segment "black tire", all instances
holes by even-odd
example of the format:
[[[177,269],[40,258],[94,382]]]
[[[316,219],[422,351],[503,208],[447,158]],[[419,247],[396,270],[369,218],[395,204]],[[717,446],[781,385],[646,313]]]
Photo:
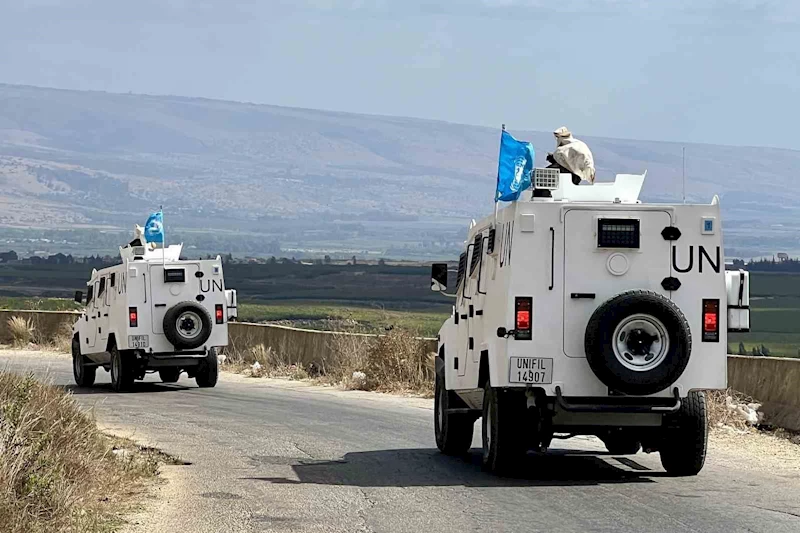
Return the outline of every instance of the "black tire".
[[[198,387],[203,388],[210,388],[216,386],[218,379],[218,362],[216,350],[217,349],[211,348],[204,360],[199,366],[196,373],[195,378]]]
[[[664,431],[660,448],[661,462],[668,474],[675,476],[693,476],[698,474],[703,468],[707,452],[708,426],[705,393],[693,390],[682,402],[680,410],[674,415],[665,416],[664,424]]]
[[[690,327],[683,313],[673,302],[661,295],[651,291],[633,290],[615,296],[597,308],[588,323],[585,335],[585,350],[588,363],[597,377],[612,390],[629,395],[650,395],[666,389],[680,377],[689,362],[692,341]],[[633,355],[626,351],[618,356],[617,342],[622,338],[615,337],[616,328],[635,316],[646,319],[638,322],[658,324],[655,329],[661,331],[664,348],[659,354],[648,353],[634,353],[638,357],[645,357],[635,362]],[[645,333],[645,342],[638,345],[627,345],[633,353],[640,349],[646,352],[654,345],[647,342],[647,333]],[[637,369],[632,369],[621,361],[626,358],[630,358],[629,366],[642,365]],[[646,357],[655,357],[655,366],[650,368]],[[628,339],[634,339],[633,334],[642,334],[643,329],[635,329]]]
[[[73,361],[73,374],[76,385],[80,387],[90,387],[95,383],[97,366],[87,366],[87,358],[81,354],[80,347],[80,342],[78,336],[73,336],[71,348]]]
[[[600,437],[609,452],[614,455],[632,455],[637,453],[641,448],[641,442],[634,437],[618,430],[612,430],[607,434]]]
[[[211,334],[212,322],[209,313],[200,305],[195,302],[188,301],[178,303],[165,313],[162,325],[165,336],[170,343],[177,349],[193,349],[202,346],[208,339]],[[194,332],[189,336],[188,331]]]
[[[159,370],[159,376],[162,382],[167,383],[174,383],[178,381],[181,373],[181,368],[163,368]]]
[[[519,467],[526,454],[527,450],[524,427],[527,422],[524,417],[526,405],[525,398],[510,391],[494,388],[487,382],[484,389],[482,426],[483,451],[482,456],[482,464],[484,469],[495,474],[508,475],[512,473],[514,469]]]
[[[130,352],[125,351],[121,352],[115,345],[110,349],[111,367],[111,379],[112,389],[116,392],[122,392],[130,390],[134,381],[134,362]]]
[[[448,455],[463,455],[471,448],[476,417],[467,413],[446,413],[451,408],[466,407],[452,391],[446,390],[444,374],[437,371],[435,381],[434,424],[436,443],[441,452]]]

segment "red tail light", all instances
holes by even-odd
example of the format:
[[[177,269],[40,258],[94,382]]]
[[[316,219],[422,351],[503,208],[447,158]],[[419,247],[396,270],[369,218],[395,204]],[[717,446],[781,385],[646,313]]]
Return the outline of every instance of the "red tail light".
[[[708,332],[712,332],[718,330],[718,324],[717,322],[718,318],[716,314],[711,312],[707,312],[704,316],[704,331]]]
[[[702,339],[703,342],[719,342],[719,300],[715,299],[703,299],[703,316]]]
[[[138,327],[138,315],[137,308],[135,307],[130,307],[129,310],[129,323],[130,327]]]
[[[515,339],[520,340],[528,340],[532,339],[532,297],[515,297]]]
[[[224,321],[224,316],[223,307],[220,303],[215,306],[215,315],[216,323],[221,325]]]

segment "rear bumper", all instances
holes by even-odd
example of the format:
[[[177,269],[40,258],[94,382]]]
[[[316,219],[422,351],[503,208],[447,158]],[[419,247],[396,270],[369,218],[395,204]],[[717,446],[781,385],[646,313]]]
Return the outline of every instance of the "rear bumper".
[[[148,369],[167,367],[176,367],[174,366],[186,367],[197,366],[203,361],[208,354],[206,350],[186,350],[188,351],[170,352],[164,352],[144,353],[140,355],[145,362]]]
[[[560,410],[576,413],[648,413],[665,414],[677,412],[681,406],[681,401],[679,389],[674,387],[671,398],[633,397],[622,396],[618,397],[588,398],[564,398],[560,387],[556,387],[556,404]]]

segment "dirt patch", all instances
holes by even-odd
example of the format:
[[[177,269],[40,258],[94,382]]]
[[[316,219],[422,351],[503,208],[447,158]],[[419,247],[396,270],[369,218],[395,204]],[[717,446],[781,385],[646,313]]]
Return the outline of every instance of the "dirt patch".
[[[715,464],[743,470],[795,474],[800,471],[800,445],[793,441],[797,437],[781,432],[765,432],[755,428],[739,429],[728,427],[712,428],[709,437],[709,456]]]

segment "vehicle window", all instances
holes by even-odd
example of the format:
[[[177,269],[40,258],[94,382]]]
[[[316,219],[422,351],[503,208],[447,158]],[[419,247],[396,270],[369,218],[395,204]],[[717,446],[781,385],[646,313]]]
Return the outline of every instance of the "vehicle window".
[[[106,283],[106,277],[101,277],[100,282],[98,294],[99,297],[103,295],[105,293]]]
[[[484,234],[480,233],[475,236],[473,246],[473,250],[471,258],[470,267],[470,276],[474,273],[477,267],[480,263],[482,259],[483,243],[483,235]]]
[[[111,273],[110,278],[110,287],[115,287],[115,273]]]
[[[462,252],[459,259],[458,272],[457,276],[456,287],[459,287],[465,275],[467,259],[467,252]]]
[[[93,289],[94,289],[93,285],[89,285],[87,288],[86,303],[87,306],[90,305],[93,299],[94,292]]]

